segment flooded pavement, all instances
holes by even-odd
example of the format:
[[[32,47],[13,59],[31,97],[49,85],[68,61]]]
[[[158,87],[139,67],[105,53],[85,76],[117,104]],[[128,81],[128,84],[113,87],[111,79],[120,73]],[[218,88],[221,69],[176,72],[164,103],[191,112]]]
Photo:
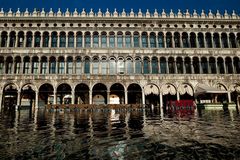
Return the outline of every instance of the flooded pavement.
[[[167,115],[162,116],[158,110],[152,111],[147,109],[143,110],[103,110],[71,112],[51,112],[40,109],[37,111],[23,110],[11,113],[1,113],[0,118],[0,159],[55,159],[59,160],[64,159],[126,159],[130,160],[139,159],[169,159],[183,160],[187,159],[191,160],[196,159],[224,159],[228,160],[240,158],[240,117],[234,109],[229,111],[217,110],[203,110],[192,115],[188,115],[180,117],[176,114],[171,116]]]

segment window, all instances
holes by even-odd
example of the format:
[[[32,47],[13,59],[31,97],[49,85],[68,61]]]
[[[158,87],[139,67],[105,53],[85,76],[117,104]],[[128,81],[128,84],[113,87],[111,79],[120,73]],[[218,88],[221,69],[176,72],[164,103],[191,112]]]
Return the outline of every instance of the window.
[[[101,36],[101,42],[102,48],[106,48],[107,46],[107,40],[106,33],[103,33]]]
[[[136,33],[134,35],[134,47],[140,47],[139,44],[139,35],[140,34]]]
[[[124,74],[125,73],[124,60],[123,59],[119,59],[117,63],[118,70],[118,74]]]
[[[161,70],[159,71],[163,74],[166,74],[167,72],[167,65],[166,67],[167,63],[166,65],[166,59],[162,57],[161,59],[160,57],[160,68]]]
[[[56,72],[56,61],[54,60],[50,60],[50,68],[49,73],[51,74],[55,74]]]
[[[152,74],[158,74],[158,60],[155,56],[152,60]]]
[[[122,48],[123,46],[123,35],[121,33],[117,35],[117,46],[118,48]]]
[[[67,74],[73,74],[73,62],[71,57],[68,57],[67,60]]]
[[[76,74],[81,74],[82,72],[82,67],[81,60],[82,59],[78,58],[76,60]]]
[[[114,48],[115,46],[115,37],[113,33],[111,35],[110,33],[109,40],[109,46],[110,48]]]
[[[147,33],[145,31],[142,35],[142,47],[147,48],[148,46],[148,40]]]
[[[95,47],[95,48],[99,47],[99,38],[98,33],[94,33],[93,38],[93,47]]]
[[[133,63],[131,59],[129,59],[126,61],[127,73],[129,74],[133,73]]]
[[[89,48],[90,46],[91,48],[91,37],[89,32],[87,32],[85,36],[85,47]]]
[[[89,74],[90,72],[90,61],[87,57],[84,62],[84,72],[85,74]]]
[[[142,72],[141,60],[140,59],[136,59],[135,62],[135,73],[137,74],[141,74]]]
[[[97,58],[95,58],[92,63],[92,74],[99,74],[99,62]]]
[[[32,33],[30,32],[27,33],[27,38],[26,47],[32,47]]]
[[[52,33],[52,38],[51,47],[57,47],[57,33],[55,32]]]
[[[24,71],[23,69],[24,73],[25,74],[29,74],[30,72],[30,63],[29,58],[25,58],[24,63]]]
[[[156,37],[154,33],[151,33],[150,36],[150,47],[152,48],[156,48]]]
[[[39,62],[35,60],[34,59],[32,66],[33,67],[32,72],[34,74],[38,74],[38,68]]]
[[[82,47],[82,34],[78,33],[77,36],[77,47],[80,47],[78,48]]]
[[[109,65],[110,65],[109,68],[109,74],[112,75],[116,74],[116,63],[114,59],[111,59]]]
[[[47,72],[47,62],[46,61],[42,61],[41,64],[41,74],[46,74]]]
[[[101,73],[104,75],[108,74],[107,73],[107,61],[106,60],[102,60],[101,65]]]
[[[160,48],[164,48],[164,38],[163,33],[159,33],[158,36],[158,47]]]
[[[125,44],[126,42],[125,46],[126,48],[130,48],[131,46],[131,35],[129,33],[125,35]]]
[[[41,41],[40,33],[38,32],[36,33],[35,34],[35,38],[34,47],[40,47],[40,39]]]
[[[43,35],[43,47],[48,47],[49,41],[49,36],[47,32],[46,31]]]
[[[60,74],[64,74],[65,64],[64,63],[64,59],[62,58],[60,58],[59,61],[58,65],[59,64],[58,68],[59,66],[58,70],[59,75]]]
[[[68,47],[74,47],[74,36],[72,32],[70,34],[69,32],[68,39]]]
[[[66,35],[63,31],[61,34],[60,32],[60,47],[66,47]]]

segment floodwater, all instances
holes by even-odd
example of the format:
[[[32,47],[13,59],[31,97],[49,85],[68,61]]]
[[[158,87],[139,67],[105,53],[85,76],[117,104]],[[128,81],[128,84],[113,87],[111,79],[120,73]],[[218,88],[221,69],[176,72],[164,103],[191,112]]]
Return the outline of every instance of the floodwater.
[[[200,112],[196,112],[192,115],[185,115],[180,117],[179,115],[161,115],[157,109],[153,111],[148,109],[136,110],[100,110],[69,112],[51,112],[40,109],[31,111],[26,109],[10,113],[1,113],[0,118],[0,159],[15,159],[19,160],[34,159],[77,159],[81,160],[86,159],[103,159],[152,160],[158,160],[162,159],[171,160],[192,160],[196,159],[200,160],[215,159],[225,159],[227,160],[240,159],[240,117],[235,110],[226,111],[220,110],[203,110]]]

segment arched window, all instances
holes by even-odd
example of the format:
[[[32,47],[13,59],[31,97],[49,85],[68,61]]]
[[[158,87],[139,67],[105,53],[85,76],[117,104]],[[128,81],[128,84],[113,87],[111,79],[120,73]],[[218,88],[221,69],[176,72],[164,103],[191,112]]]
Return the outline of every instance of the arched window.
[[[11,33],[10,31],[10,40],[9,47],[15,47],[16,39],[16,34],[13,30]]]
[[[139,42],[139,33],[138,32],[134,32],[134,38],[133,36],[134,40],[134,47],[140,47]]]
[[[99,61],[98,57],[93,57],[92,66],[92,74],[99,74]]]
[[[41,69],[40,73],[42,74],[46,74],[47,72],[47,66],[48,68],[47,64],[48,66],[47,57],[41,57]]]
[[[159,70],[158,72],[158,58],[157,57],[153,57],[152,60],[152,74],[158,74]]]
[[[135,57],[135,73],[137,74],[141,74],[142,72],[142,68],[141,59],[137,57],[136,59]]]
[[[50,57],[50,64],[49,73],[51,74],[55,74],[56,72],[56,58],[54,57]]]
[[[220,44],[219,35],[218,33],[214,33],[213,35],[214,47],[216,48],[220,48]]]
[[[60,45],[58,46],[62,47],[66,47],[66,33],[65,32],[61,32],[60,35]]]
[[[240,49],[240,33],[237,33],[237,44]]]
[[[85,35],[85,47],[87,48],[91,47],[91,36],[90,32],[86,32]]]
[[[176,73],[175,72],[175,62],[173,57],[169,57],[168,60],[169,73],[172,74]]]
[[[73,32],[69,32],[68,35],[68,47],[74,47],[74,33]]]
[[[227,74],[232,74],[233,72],[232,59],[230,57],[226,57],[225,61],[226,71]]]
[[[165,57],[161,57],[160,60],[160,73],[162,74],[166,74],[167,72],[167,67],[166,58]]]
[[[93,35],[93,46],[94,48],[98,48],[99,46],[99,36],[98,32],[94,32]]]
[[[76,57],[76,74],[78,75],[82,74],[82,66],[81,57]]]
[[[125,46],[126,48],[130,48],[132,46],[131,43],[131,33],[130,32],[126,32],[125,37],[125,44],[126,42]]]
[[[21,30],[18,34],[18,43],[17,41],[18,45],[17,43],[18,47],[23,47],[24,43],[23,45],[24,39],[24,34]]]
[[[16,74],[20,74],[21,58],[22,57],[18,56],[16,57],[15,58],[15,64],[14,73]]]
[[[109,63],[109,74],[111,75],[115,75],[116,73],[116,62],[115,58],[111,57]]]
[[[39,61],[38,57],[33,57],[32,60],[32,73],[34,74],[38,74],[38,71],[39,67],[38,69],[39,65]]]
[[[199,59],[198,57],[193,57],[193,66],[194,72],[195,74],[199,74],[200,72]]]
[[[149,74],[150,72],[150,61],[148,57],[144,57],[143,66],[143,73],[145,74]]]
[[[102,75],[106,75],[107,73],[108,66],[107,59],[106,57],[102,57],[101,64],[101,73]]]
[[[189,35],[185,32],[182,33],[182,38],[183,48],[189,48],[188,36]]]
[[[5,32],[2,32],[1,37],[1,47],[7,47],[7,41],[8,37],[7,32],[3,31]]]
[[[132,74],[133,72],[133,62],[131,58],[127,58],[126,64],[127,70],[127,74]]]
[[[218,73],[222,74],[226,73],[224,71],[224,63],[222,58],[220,56],[217,60],[218,71],[220,71]]]
[[[120,58],[118,58],[117,66],[118,74],[124,74],[125,72],[125,67],[124,60],[121,56]]]
[[[177,73],[179,74],[183,74],[183,61],[181,57],[177,57],[176,61]]]
[[[58,37],[57,36],[57,32],[52,32],[51,37],[51,42],[52,40],[51,45],[51,47],[57,47],[57,41]]]
[[[76,43],[77,43],[77,47],[80,48],[81,48],[83,43],[82,40],[83,35],[82,37],[82,32],[77,32]]]
[[[64,74],[65,72],[64,73],[65,69],[65,64],[64,57],[59,57],[58,60],[58,73],[60,74]]]
[[[204,44],[204,38],[203,33],[198,33],[198,43],[200,48],[204,48],[205,47]]]
[[[180,48],[180,34],[177,32],[174,33],[174,38],[175,48]]]
[[[109,46],[110,48],[114,48],[115,46],[115,33],[114,32],[110,32],[109,35]]]
[[[44,32],[43,35],[43,45],[41,46],[45,47],[48,47],[49,43],[49,33],[48,32]]]
[[[204,74],[208,74],[208,65],[207,58],[206,57],[202,57],[201,60],[202,73]]]
[[[156,34],[152,32],[150,34],[150,47],[152,48],[156,48]]]
[[[12,74],[13,72],[13,58],[11,57],[7,57],[6,62],[6,72],[4,73],[8,74]]]
[[[234,34],[232,33],[230,33],[229,36],[230,47],[232,48],[236,48],[236,38]]]
[[[71,57],[67,57],[67,67],[66,65],[67,69],[67,74],[73,74],[73,58]]]
[[[30,72],[30,59],[27,55],[27,57],[24,57],[24,63],[23,74],[29,74]]]
[[[143,32],[142,35],[141,40],[142,38],[142,46],[143,48],[147,48],[148,46],[148,36],[146,32]]]
[[[161,32],[159,32],[158,35],[158,47],[160,48],[164,48],[164,34]]]
[[[100,47],[105,48],[107,47],[107,36],[106,32],[102,32],[101,35],[101,44],[102,46]]]
[[[40,47],[41,37],[40,32],[35,32],[35,38],[34,47]]]
[[[214,57],[210,57],[209,60],[209,65],[211,74],[216,74],[216,62]]]
[[[85,74],[89,74],[90,72],[90,58],[88,57],[86,57],[84,61],[84,72]]]
[[[206,33],[206,36],[205,34],[207,48],[212,48],[212,38],[211,33]]]
[[[227,35],[226,33],[222,33],[221,35],[222,47],[224,48],[228,48],[228,44]]]
[[[197,47],[196,44],[196,34],[192,32],[190,34],[190,40],[191,48],[196,48]]]
[[[123,46],[123,33],[122,32],[118,32],[117,35],[117,46],[118,48],[122,48]]]
[[[233,61],[235,73],[239,74],[240,72],[240,61],[238,57],[234,57]]]
[[[4,67],[4,57],[0,56],[0,74],[4,74],[3,65]]]
[[[27,38],[26,36],[27,40],[26,38],[27,43],[26,41],[26,47],[32,47],[32,41],[33,35],[32,37],[32,32],[27,32],[27,36],[26,34]]]
[[[191,64],[191,59],[189,57],[185,57],[184,63],[185,67],[185,70],[187,74],[191,74],[192,73]]]
[[[166,37],[166,44],[167,46],[165,47],[170,48],[172,47],[172,34],[169,32],[167,32]]]

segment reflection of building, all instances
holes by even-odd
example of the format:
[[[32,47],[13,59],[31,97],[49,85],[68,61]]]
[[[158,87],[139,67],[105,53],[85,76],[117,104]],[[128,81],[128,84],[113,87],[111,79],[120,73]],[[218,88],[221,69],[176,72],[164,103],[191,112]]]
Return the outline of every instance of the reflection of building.
[[[240,17],[234,13],[214,14],[210,12],[206,14],[203,12],[198,14],[195,10],[192,14],[188,12],[168,13],[155,11],[152,13],[139,11],[135,14],[132,10],[130,13],[113,11],[113,13],[99,11],[96,13],[83,11],[70,13],[69,11],[55,13],[42,11],[29,13],[27,10],[23,12],[18,11],[14,13],[11,10],[7,12],[0,11],[0,54],[1,90],[2,104],[11,95],[19,106],[24,99],[31,99],[37,105],[42,105],[48,103],[64,103],[66,95],[71,98],[71,103],[80,104],[97,103],[98,99],[103,103],[110,103],[110,95],[117,95],[120,103],[136,103],[162,105],[168,100],[185,99],[192,99],[198,84],[206,84],[212,87],[220,87],[228,92],[224,95],[229,102],[236,100],[239,94],[240,66],[240,30]]]

